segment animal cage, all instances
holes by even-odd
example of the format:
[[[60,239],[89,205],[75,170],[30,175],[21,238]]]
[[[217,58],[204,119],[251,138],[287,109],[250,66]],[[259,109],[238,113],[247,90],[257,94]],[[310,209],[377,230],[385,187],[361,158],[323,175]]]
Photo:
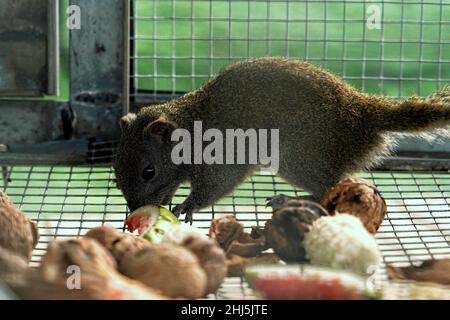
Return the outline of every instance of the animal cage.
[[[204,0],[112,0],[104,1],[84,0],[56,1],[59,16],[54,25],[62,34],[45,33],[59,45],[60,63],[53,60],[50,65],[60,65],[58,87],[67,87],[67,95],[26,98],[19,92],[13,97],[0,95],[0,163],[2,174],[0,186],[27,215],[37,222],[41,236],[31,263],[36,267],[49,242],[57,238],[80,237],[93,227],[107,223],[123,231],[125,218],[129,212],[121,192],[116,187],[112,166],[118,135],[117,121],[124,113],[174,98],[199,87],[226,65],[248,57],[281,56],[303,59],[332,71],[362,91],[401,98],[413,95],[427,96],[450,83],[450,3],[443,0],[406,1],[396,0],[383,1],[337,0],[320,1]],[[376,185],[387,202],[388,213],[376,236],[385,263],[401,266],[415,264],[427,259],[450,257],[450,143],[446,139],[433,143],[409,137],[401,137],[396,154],[375,169],[357,174]],[[306,195],[305,191],[295,188],[268,172],[262,170],[213,206],[194,214],[193,224],[207,233],[211,220],[219,214],[234,213],[246,228],[261,226],[271,217],[271,209],[265,207],[267,197],[277,194]],[[242,278],[227,278],[219,292],[210,298],[226,299],[252,297],[252,291]],[[80,8],[81,29],[66,29],[66,18],[74,13],[73,6]],[[0,46],[0,68],[12,76],[19,70],[5,68],[3,62],[14,58]],[[189,193],[189,186],[182,186],[173,198],[170,208],[181,202]],[[8,30],[0,30],[0,39],[14,43]],[[382,270],[376,282],[381,286],[386,278]],[[26,0],[14,0],[26,6]]]

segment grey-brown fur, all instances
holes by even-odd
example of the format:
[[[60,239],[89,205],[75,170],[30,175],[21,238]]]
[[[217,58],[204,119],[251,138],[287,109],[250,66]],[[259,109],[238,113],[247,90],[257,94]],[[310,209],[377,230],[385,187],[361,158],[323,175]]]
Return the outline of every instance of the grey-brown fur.
[[[192,132],[193,122],[200,119],[203,123],[203,129],[212,128],[224,129],[231,128],[280,129],[280,160],[279,175],[294,185],[302,187],[311,192],[315,198],[319,198],[338,180],[351,173],[371,166],[389,153],[395,131],[417,134],[450,124],[450,104],[439,98],[424,100],[413,98],[403,101],[395,101],[379,96],[370,96],[358,91],[335,76],[306,62],[281,58],[261,58],[238,62],[226,68],[202,87],[180,98],[160,105],[142,108],[136,115],[130,114],[121,121],[122,135],[115,164],[118,185],[122,190],[131,209],[147,204],[163,204],[169,201],[179,184],[186,181],[191,183],[191,193],[183,203],[175,208],[175,214],[186,213],[188,217],[196,210],[210,205],[231,191],[258,167],[254,165],[174,165],[170,158],[171,149],[170,134],[175,127],[186,128]],[[151,162],[156,166],[156,177],[149,182],[142,181],[141,174],[143,167]]]

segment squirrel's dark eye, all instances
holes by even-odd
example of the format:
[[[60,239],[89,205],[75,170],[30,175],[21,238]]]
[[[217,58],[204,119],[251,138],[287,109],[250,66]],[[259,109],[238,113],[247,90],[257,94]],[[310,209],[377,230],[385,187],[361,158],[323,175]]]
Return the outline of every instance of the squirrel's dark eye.
[[[152,165],[148,165],[150,166],[145,167],[142,172],[142,178],[145,180],[149,180],[153,178],[155,174],[155,169]]]

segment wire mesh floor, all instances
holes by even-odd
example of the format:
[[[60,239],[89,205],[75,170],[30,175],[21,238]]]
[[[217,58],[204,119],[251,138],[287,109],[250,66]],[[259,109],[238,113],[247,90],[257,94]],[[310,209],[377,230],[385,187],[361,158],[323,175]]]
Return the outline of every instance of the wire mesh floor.
[[[109,166],[89,166],[69,167],[47,166],[10,166],[2,167],[3,175],[0,188],[5,190],[16,204],[31,218],[38,223],[41,236],[32,259],[32,265],[38,265],[41,257],[44,253],[49,242],[56,238],[66,238],[83,236],[91,228],[104,224],[108,224],[123,230],[123,222],[128,211],[125,201],[115,184],[114,173]],[[388,204],[388,214],[376,236],[385,262],[401,266],[432,258],[450,257],[450,173],[445,171],[371,171],[358,175],[376,184]],[[291,195],[302,195],[307,193],[293,188],[281,179],[269,174],[260,173],[247,180],[233,194],[226,197],[212,207],[202,210],[194,215],[194,225],[207,233],[211,219],[220,214],[235,213],[238,219],[248,228],[252,226],[262,226],[271,216],[271,210],[265,207],[265,197],[280,193]],[[228,278],[215,298],[239,298],[251,295],[251,291],[241,278]],[[188,186],[182,186],[174,197],[172,206],[182,201],[189,191]]]

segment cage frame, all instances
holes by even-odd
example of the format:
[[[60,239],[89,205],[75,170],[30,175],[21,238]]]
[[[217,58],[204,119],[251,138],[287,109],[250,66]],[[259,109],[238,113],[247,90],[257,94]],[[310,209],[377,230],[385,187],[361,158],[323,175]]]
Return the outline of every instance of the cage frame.
[[[155,95],[156,99],[151,101],[137,99],[133,101],[130,97],[132,85],[130,78],[133,67],[132,57],[135,49],[130,41],[135,29],[132,3],[136,0],[113,0],[106,2],[91,0],[70,0],[70,4],[79,5],[84,13],[82,19],[88,23],[79,30],[70,30],[69,52],[70,56],[70,92],[68,101],[0,100],[0,111],[12,115],[17,114],[17,110],[27,111],[30,128],[24,128],[19,137],[0,137],[0,143],[8,147],[0,149],[0,163],[4,188],[15,184],[7,182],[15,167],[26,166],[34,167],[45,166],[52,168],[67,166],[71,168],[85,168],[89,171],[99,168],[110,168],[119,132],[117,122],[122,115],[148,104],[159,103],[173,97],[172,94],[163,93]],[[450,144],[436,145],[413,138],[405,138],[397,149],[400,156],[386,159],[374,172],[391,172],[395,170],[408,173],[424,170],[447,174],[450,166]],[[67,139],[59,139],[66,134],[61,114],[65,110],[72,110],[78,114],[77,134]],[[248,292],[248,288],[242,279],[231,279],[232,285],[242,292]],[[7,127],[16,133],[17,126],[25,120],[12,117]],[[111,22],[111,17],[118,22],[92,32],[92,26]],[[256,218],[250,221],[259,223],[257,207],[263,204],[259,203],[254,205]],[[79,224],[87,223],[83,219],[88,213],[83,208]],[[123,220],[128,213],[126,209],[114,223]],[[86,75],[91,69],[100,71],[89,76],[89,81],[86,81]],[[265,191],[279,192],[275,184]],[[441,197],[448,205],[449,201],[443,190]],[[408,257],[404,262],[413,263],[418,261]],[[34,127],[39,127],[42,133],[37,136]],[[65,223],[64,218],[54,222],[58,225]],[[210,212],[212,217],[217,213],[213,207]],[[77,233],[70,236],[81,236],[81,227]],[[92,60],[92,50],[99,51],[93,55],[97,58]],[[107,219],[99,219],[98,223],[108,222]],[[445,233],[446,243],[450,249],[449,241]],[[35,212],[39,215],[43,212],[42,208]],[[105,124],[103,128],[98,128],[99,123]],[[102,15],[96,15],[97,11],[103,11]],[[27,179],[27,185],[34,180]],[[402,250],[408,250],[400,244]],[[231,194],[228,198],[235,200]],[[399,220],[407,220],[408,216]],[[56,230],[52,236],[58,235]],[[295,194],[298,190],[291,189]],[[438,225],[436,221],[430,224]],[[222,297],[220,292],[217,297]],[[257,189],[253,188],[254,194]]]

